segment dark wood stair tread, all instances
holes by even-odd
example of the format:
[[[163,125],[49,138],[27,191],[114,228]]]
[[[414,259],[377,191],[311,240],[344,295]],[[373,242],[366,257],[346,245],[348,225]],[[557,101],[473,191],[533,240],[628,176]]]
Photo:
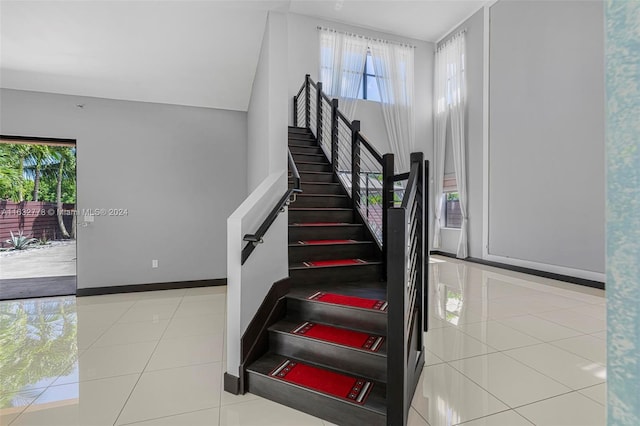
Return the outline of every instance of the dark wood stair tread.
[[[331,172],[310,171],[299,171],[300,175],[309,174],[328,175],[333,175],[333,173]],[[293,175],[288,175],[289,178],[293,177],[291,176]],[[314,182],[307,182],[310,183],[316,183]]]
[[[372,265],[382,265],[382,261],[362,259],[363,263],[343,264],[329,265],[325,265],[313,266],[315,265],[308,266],[303,263],[305,262],[299,262],[293,263],[289,265],[289,270],[302,270],[315,269],[338,268],[349,268],[364,267]],[[335,259],[338,260],[348,260],[346,259]]]
[[[289,243],[289,247],[312,246],[329,246],[352,245],[370,245],[375,243],[371,241],[365,241],[351,240],[347,239],[345,240],[312,240],[312,243],[308,243],[305,241],[300,241],[293,243]]]
[[[343,194],[332,194],[312,193],[308,193],[302,192],[304,193],[300,193],[296,196],[301,197],[311,197],[330,198],[334,198],[347,199],[348,197],[347,195]]]
[[[379,414],[386,415],[386,386],[382,383],[369,380],[373,385],[370,390],[368,396],[363,404],[359,405],[354,402],[350,402],[343,398],[339,398],[310,388],[293,383],[284,381],[269,375],[287,360],[308,365],[330,372],[344,375],[344,373],[315,365],[307,362],[303,362],[291,357],[287,357],[273,353],[268,353],[249,366],[248,370],[250,373],[259,374],[267,377],[272,380],[287,384],[294,389],[298,389],[313,393],[328,398],[348,404],[355,405],[362,409],[372,411]]]
[[[329,345],[333,345],[361,352],[375,356],[386,357],[386,340],[385,336],[377,335],[347,328],[326,324],[315,321],[313,322],[288,318],[281,320],[269,327],[269,331],[289,334],[298,338],[309,339],[322,342]],[[320,326],[326,330],[335,330],[338,339],[333,340],[329,340],[306,333],[294,332],[305,324],[303,323],[311,323]],[[350,334],[354,334],[354,339],[359,338],[358,334],[363,335],[370,335],[375,339],[373,343],[379,345],[370,349],[363,348],[355,345],[339,342],[340,338],[347,338],[344,340],[349,340]],[[379,342],[376,341],[380,338]]]
[[[353,209],[352,208],[348,208],[320,207],[289,207],[290,212],[291,211],[343,211],[353,211]]]
[[[320,222],[314,223],[296,223],[290,224],[287,226],[296,228],[303,227],[312,227],[316,228],[323,227],[357,227],[362,228],[363,226],[362,224],[352,223],[321,222]]]

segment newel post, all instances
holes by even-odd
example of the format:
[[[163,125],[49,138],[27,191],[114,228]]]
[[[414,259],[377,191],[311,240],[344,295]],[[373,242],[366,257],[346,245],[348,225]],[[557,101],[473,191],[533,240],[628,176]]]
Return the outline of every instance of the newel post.
[[[338,123],[338,99],[333,98],[332,101],[331,131],[331,161],[334,173],[337,175],[338,169],[338,140],[339,136]]]
[[[318,81],[317,85],[316,104],[316,137],[318,142],[322,147],[322,134],[323,126],[322,122],[323,118],[322,97],[322,83]]]
[[[355,119],[352,123],[352,133],[351,137],[352,151],[352,175],[351,179],[352,193],[352,201],[355,209],[359,204],[358,199],[360,191],[359,185],[360,171],[360,164],[359,160],[360,154],[359,133],[360,129],[360,121]]]
[[[311,88],[310,81],[310,74],[306,74],[305,77],[305,127],[310,128],[311,105],[311,101],[310,88]]]
[[[387,272],[386,269],[387,264],[386,264],[388,245],[388,209],[393,208],[394,206],[394,154],[388,153],[383,155],[382,168],[382,232],[382,243],[383,259],[385,259],[383,275],[386,277]]]

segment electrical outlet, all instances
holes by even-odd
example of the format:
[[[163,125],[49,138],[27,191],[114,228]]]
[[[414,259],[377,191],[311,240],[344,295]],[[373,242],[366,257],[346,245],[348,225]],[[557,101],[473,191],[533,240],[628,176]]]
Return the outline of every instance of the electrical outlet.
[[[152,262],[152,268],[158,268],[158,261],[157,259],[153,259]]]

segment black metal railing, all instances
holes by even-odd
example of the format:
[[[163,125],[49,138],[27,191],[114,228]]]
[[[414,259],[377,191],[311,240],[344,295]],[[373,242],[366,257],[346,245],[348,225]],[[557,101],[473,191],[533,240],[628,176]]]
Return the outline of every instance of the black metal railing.
[[[288,150],[288,164],[293,182],[293,187],[288,189],[270,212],[258,229],[254,234],[245,234],[242,240],[248,242],[242,250],[241,259],[241,264],[244,264],[258,244],[262,244],[264,236],[279,214],[285,211],[286,206],[295,200],[295,195],[302,192],[299,173],[292,156],[290,150]]]
[[[388,234],[387,269],[387,294],[388,308],[387,343],[387,425],[405,425],[409,409],[424,363],[424,351],[423,332],[427,331],[428,309],[427,295],[428,265],[427,244],[428,228],[426,215],[428,195],[428,187],[425,183],[425,176],[428,176],[428,162],[424,161],[422,153],[411,153],[411,172],[392,177],[394,181],[407,181],[400,198],[388,208],[387,223]]]
[[[294,97],[294,126],[308,128],[316,137],[321,148],[331,163],[333,170],[339,178],[350,196],[352,203],[381,249],[384,257],[386,250],[384,242],[385,237],[386,209],[393,197],[393,181],[388,178],[393,175],[393,166],[385,168],[385,157],[390,156],[392,164],[393,154],[387,154],[384,158],[360,131],[360,121],[350,121],[339,109],[337,99],[331,99],[323,91],[321,82],[315,82],[307,75],[298,93]]]
[[[387,342],[387,424],[396,426],[406,424],[407,416],[424,361],[423,332],[427,330],[427,301],[428,257],[426,244],[428,229],[426,217],[428,189],[424,179],[428,174],[428,162],[424,161],[423,153],[412,153],[410,172],[394,175],[394,154],[380,155],[365,136],[360,132],[360,121],[350,121],[338,108],[338,100],[329,98],[322,90],[322,82],[314,83],[307,74],[304,83],[294,98],[294,126],[309,128],[317,138],[333,169],[350,196],[354,207],[382,250],[387,284],[388,317]]]

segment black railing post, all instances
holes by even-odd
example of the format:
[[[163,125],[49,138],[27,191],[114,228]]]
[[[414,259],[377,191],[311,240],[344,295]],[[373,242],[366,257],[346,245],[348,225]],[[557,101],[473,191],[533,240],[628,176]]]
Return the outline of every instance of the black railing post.
[[[407,257],[407,221],[405,208],[399,207],[389,209],[386,226],[389,230],[385,244],[388,248],[387,253],[387,300],[388,304],[387,327],[387,385],[386,390],[387,412],[387,425],[392,426],[407,425],[407,414],[405,408],[405,403],[409,397],[407,390],[408,386],[407,363],[408,355],[406,326],[405,321],[405,305]]]
[[[416,208],[415,213],[417,246],[416,257],[417,255],[416,264],[416,305],[419,310],[419,314],[417,317],[418,325],[418,330],[424,330],[425,319],[424,314],[428,309],[428,305],[423,305],[423,296],[426,294],[424,284],[424,278],[428,271],[425,267],[424,259],[425,255],[424,242],[425,213],[424,204],[424,156],[422,152],[415,152],[410,154],[410,165],[417,164],[418,170],[417,183],[415,197]],[[418,333],[418,348],[422,348],[423,344],[423,333]]]
[[[323,118],[323,114],[322,101],[323,103],[322,94],[322,83],[318,81],[317,85],[316,106],[316,137],[318,142],[321,147],[322,145],[322,136],[323,124],[322,122]]]
[[[331,136],[331,160],[334,173],[337,175],[338,169],[338,140],[339,136],[338,119],[338,99],[332,99]]]
[[[430,180],[429,161],[425,159],[423,172],[424,174],[423,184],[424,196],[424,212],[423,216],[424,224],[424,252],[423,266],[424,282],[423,305],[423,328],[425,332],[428,331],[428,311],[429,303],[428,301],[429,295],[429,229],[427,215],[430,200],[429,181]]]
[[[296,94],[293,98],[293,123],[294,127],[298,127],[298,97]]]
[[[351,163],[352,169],[351,183],[352,189],[352,200],[354,208],[358,207],[359,187],[360,164],[359,160],[360,152],[359,138],[360,124],[360,120],[354,120],[352,123],[352,133],[351,137],[352,149],[352,165]]]
[[[388,153],[383,155],[382,168],[382,220],[382,254],[385,261],[383,265],[383,276],[386,277],[387,271],[387,249],[388,229],[388,209],[393,208],[394,206],[394,162],[394,154]]]
[[[310,75],[306,73],[305,78],[305,127],[310,128],[311,108],[311,98],[310,91],[311,87],[310,82]]]

